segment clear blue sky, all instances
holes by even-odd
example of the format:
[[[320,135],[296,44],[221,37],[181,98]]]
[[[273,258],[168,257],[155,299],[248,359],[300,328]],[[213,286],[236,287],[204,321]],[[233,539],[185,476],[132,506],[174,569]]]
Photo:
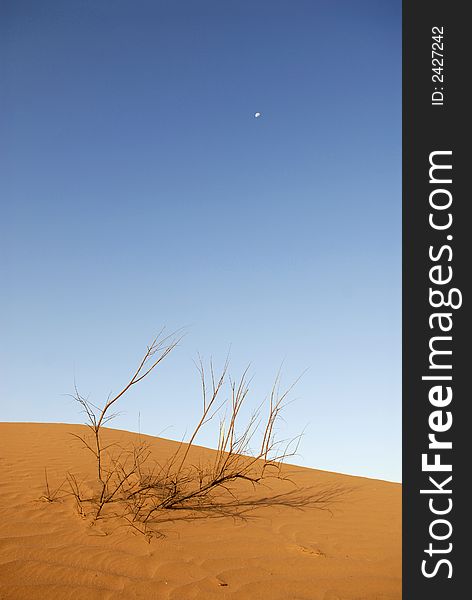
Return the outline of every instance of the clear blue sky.
[[[81,421],[79,410],[66,395],[73,391],[74,377],[81,391],[97,402],[124,383],[153,333],[165,325],[169,330],[188,325],[188,335],[178,350],[124,404],[114,427],[137,430],[140,411],[142,432],[179,439],[193,423],[200,407],[199,380],[192,361],[198,351],[221,365],[230,345],[234,373],[250,361],[255,403],[267,392],[282,360],[286,384],[308,369],[295,391],[296,401],[288,407],[283,435],[293,435],[308,425],[296,462],[312,467],[396,480],[401,478],[401,22],[400,1],[213,0],[187,1],[106,0],[44,1],[5,0],[0,9],[1,278],[1,421]],[[202,436],[201,445],[215,444],[210,436]]]

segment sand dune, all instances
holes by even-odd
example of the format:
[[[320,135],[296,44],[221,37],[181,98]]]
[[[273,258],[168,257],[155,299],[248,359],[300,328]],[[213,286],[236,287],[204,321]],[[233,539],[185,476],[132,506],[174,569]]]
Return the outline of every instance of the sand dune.
[[[161,599],[165,600],[220,599],[256,600],[391,600],[401,598],[401,485],[297,467],[287,467],[300,490],[336,486],[342,491],[327,511],[308,507],[300,510],[278,506],[265,506],[248,515],[246,522],[230,517],[193,519],[184,514],[174,521],[167,520],[160,525],[162,536],[149,541],[116,519],[106,519],[91,526],[88,520],[79,515],[70,496],[52,503],[40,499],[45,490],[44,470],[47,466],[50,489],[59,486],[68,470],[84,480],[93,480],[93,461],[70,434],[83,432],[81,425],[2,423],[0,427],[0,600],[62,600]],[[175,449],[175,442],[147,437],[154,456],[160,461]],[[132,440],[137,434],[107,429],[106,434],[109,440]],[[196,448],[195,453],[201,461],[211,456],[211,450]],[[271,493],[283,490],[283,483],[274,481]]]

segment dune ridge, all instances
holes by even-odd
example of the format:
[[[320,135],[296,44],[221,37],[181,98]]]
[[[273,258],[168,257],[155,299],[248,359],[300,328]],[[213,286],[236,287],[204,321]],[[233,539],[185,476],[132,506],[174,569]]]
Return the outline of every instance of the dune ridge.
[[[31,423],[0,423],[0,600],[58,599],[125,600],[143,599],[188,600],[195,599],[290,600],[398,600],[401,596],[401,485],[393,483],[292,466],[286,466],[299,489],[336,485],[344,491],[327,510],[265,506],[249,514],[245,521],[228,516],[217,518],[193,518],[187,514],[171,516],[160,524],[161,537],[149,541],[116,519],[104,519],[93,525],[79,515],[70,496],[51,503],[40,499],[45,493],[45,467],[51,489],[58,487],[69,470],[85,482],[93,477],[93,461],[70,434],[84,432],[83,425]],[[176,442],[141,435],[149,443],[154,457],[162,460],[176,448]],[[138,434],[107,428],[107,439],[123,442],[132,441]],[[197,460],[210,460],[213,450],[196,447],[193,451]],[[283,491],[283,482],[271,482],[273,494]]]

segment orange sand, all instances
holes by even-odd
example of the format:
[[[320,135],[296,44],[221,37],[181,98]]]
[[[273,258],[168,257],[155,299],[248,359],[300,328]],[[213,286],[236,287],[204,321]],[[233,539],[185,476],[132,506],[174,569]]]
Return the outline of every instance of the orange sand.
[[[0,423],[0,600],[7,600],[116,600],[134,599],[153,600],[229,599],[246,600],[391,600],[401,598],[401,485],[297,467],[289,468],[299,488],[338,485],[345,490],[327,512],[311,508],[264,507],[254,511],[245,522],[229,517],[179,520],[162,524],[163,537],[151,541],[112,520],[101,521],[91,527],[88,521],[78,515],[71,497],[52,503],[38,500],[44,493],[44,467],[48,469],[50,488],[59,486],[67,470],[83,478],[93,478],[93,461],[68,432],[82,433],[86,429],[80,425]],[[176,442],[143,436],[151,444],[154,456],[159,460],[170,454]],[[108,439],[132,440],[137,434],[107,429]],[[200,459],[211,456],[212,450],[196,448]],[[276,492],[284,486],[276,480],[271,486]]]

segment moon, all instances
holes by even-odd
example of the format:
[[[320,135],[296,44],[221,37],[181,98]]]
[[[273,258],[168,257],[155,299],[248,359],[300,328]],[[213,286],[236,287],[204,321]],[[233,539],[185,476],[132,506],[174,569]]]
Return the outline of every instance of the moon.
[[[257,118],[261,117],[263,115],[259,112],[255,112],[254,117]]]

